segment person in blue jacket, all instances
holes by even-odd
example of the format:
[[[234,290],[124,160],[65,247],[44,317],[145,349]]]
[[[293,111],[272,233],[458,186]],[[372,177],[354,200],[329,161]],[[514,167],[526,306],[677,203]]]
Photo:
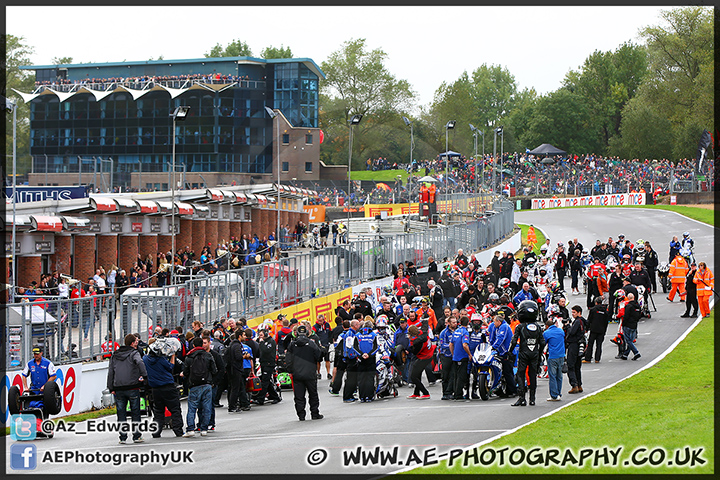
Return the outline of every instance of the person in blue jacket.
[[[472,318],[468,336],[469,342],[468,344],[471,358],[478,346],[484,341],[483,338],[484,335],[482,318],[476,314]],[[479,384],[479,376],[477,366],[471,361],[469,361],[468,366],[469,374],[471,374],[473,379],[472,382],[472,387],[470,391],[472,399],[480,399],[477,392]]]
[[[440,400],[453,400],[455,368],[452,358],[452,353],[450,349],[450,345],[454,331],[457,329],[458,323],[457,318],[451,316],[448,322],[439,336],[439,342],[438,346],[439,350],[438,355],[441,365],[442,384],[443,394]]]
[[[504,397],[516,395],[516,389],[513,371],[514,361],[513,354],[509,349],[511,340],[513,333],[509,325],[505,320],[504,315],[497,314],[493,319],[494,326],[489,340],[492,348],[497,351],[497,355],[502,364],[502,374],[506,382],[506,392],[497,392],[498,396]]]
[[[164,426],[165,416],[165,407],[171,413],[172,427],[176,437],[182,437],[184,432],[179,392],[174,381],[173,373],[175,358],[174,354],[168,358],[162,354],[159,348],[161,342],[154,342],[148,347],[148,352],[143,358],[148,376],[148,383],[152,390],[153,402],[153,412],[156,429],[152,434],[152,438],[160,438]]]
[[[55,381],[57,377],[56,375],[57,369],[53,363],[42,355],[43,351],[41,347],[37,346],[32,349],[33,355],[33,359],[25,367],[22,372],[22,377],[24,389],[38,395],[43,392],[45,384],[49,381]],[[43,404],[42,400],[32,400],[29,404],[29,408],[43,408]],[[30,377],[30,384],[29,389],[27,383],[27,377]]]
[[[374,384],[376,369],[376,353],[378,349],[378,342],[377,335],[373,330],[373,322],[367,321],[354,337],[354,349],[357,353],[359,361],[358,366],[358,389],[359,397],[361,402],[372,402],[375,394],[375,388]]]
[[[468,381],[468,364],[470,356],[469,343],[469,334],[467,328],[469,321],[467,315],[460,317],[460,324],[453,333],[450,344],[450,350],[452,354],[452,361],[454,365],[455,373],[453,395],[453,400],[463,400],[463,393]]]

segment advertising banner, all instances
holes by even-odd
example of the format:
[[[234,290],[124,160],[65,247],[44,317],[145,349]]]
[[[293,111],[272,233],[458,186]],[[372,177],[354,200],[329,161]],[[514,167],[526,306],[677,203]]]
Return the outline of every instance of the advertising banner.
[[[288,319],[295,318],[301,321],[307,320],[314,324],[318,314],[324,314],[327,321],[334,324],[334,311],[346,299],[351,299],[352,289],[348,288],[326,296],[316,298],[278,310],[263,316],[254,318],[247,322],[248,326],[253,328],[262,323],[265,319],[269,319],[274,322],[279,314],[286,315]]]
[[[564,198],[551,198],[533,199],[531,209],[542,209],[564,207],[604,206],[608,207],[613,206],[621,206],[646,205],[646,193],[620,193],[618,194],[610,194],[587,196]]]
[[[53,200],[58,201],[88,197],[88,192],[87,187],[83,186],[16,186],[16,203],[38,201]],[[6,187],[6,195],[9,199],[12,195],[12,187]]]
[[[325,205],[304,205],[303,208],[305,212],[309,214],[309,223],[320,223],[325,222]]]
[[[61,412],[57,415],[64,415],[77,413],[81,411],[81,406],[78,399],[80,388],[80,383],[82,376],[82,368],[81,364],[58,366],[56,383],[60,386],[60,391],[62,399],[62,405]],[[11,386],[17,385],[21,393],[24,391],[22,376],[20,371],[15,371],[5,373],[1,389],[0,394],[5,400]],[[9,414],[6,401],[1,403],[0,406],[3,410],[0,413],[0,418],[6,424]],[[28,377],[28,385],[31,379]]]

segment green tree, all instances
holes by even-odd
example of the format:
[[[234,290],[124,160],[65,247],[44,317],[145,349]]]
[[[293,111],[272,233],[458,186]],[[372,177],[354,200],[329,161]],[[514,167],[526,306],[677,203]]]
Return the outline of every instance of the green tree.
[[[224,48],[218,43],[208,52],[203,55],[207,58],[225,57],[248,56],[253,56],[250,47],[246,42],[237,39],[229,43],[225,48]]]
[[[399,112],[409,110],[415,94],[406,80],[398,80],[388,71],[385,65],[387,54],[381,49],[367,50],[365,39],[352,39],[343,43],[341,48],[331,53],[326,61],[322,62],[321,67],[326,76],[325,80],[321,81],[320,112],[320,123],[328,139],[321,148],[321,158],[328,163],[342,164],[347,161],[349,134],[348,124],[353,115],[360,114],[364,116],[360,125],[354,127],[353,157],[355,168],[359,168],[369,154],[387,156],[386,142],[395,135],[401,135],[393,125],[399,120]]]
[[[73,62],[73,57],[53,57],[51,61],[52,66],[53,65],[57,65],[72,64]]]
[[[18,174],[23,174],[30,171],[31,159],[29,152],[29,107],[12,89],[28,93],[34,89],[34,75],[27,70],[20,70],[20,66],[31,65],[30,55],[35,52],[33,48],[25,43],[24,37],[19,37],[9,34],[4,34],[1,36],[5,53],[5,63],[0,70],[2,90],[2,95],[12,100],[17,106],[17,150],[16,148]],[[13,146],[13,115],[11,111],[6,110],[5,130],[6,134],[6,165],[11,165]]]
[[[585,97],[572,92],[566,88],[561,88],[544,96],[539,97],[527,125],[527,129],[519,140],[520,144],[533,148],[543,143],[549,143],[571,154],[578,154],[598,152],[601,146],[600,137],[600,127],[594,123],[591,113],[591,102]]]
[[[264,48],[261,52],[261,57],[265,59],[279,59],[294,58],[290,47],[284,47],[282,44],[280,48],[272,47],[272,46]]]
[[[671,158],[672,152],[672,137],[668,134],[672,129],[671,122],[659,110],[656,106],[649,102],[646,96],[639,95],[628,102],[622,113],[621,136],[612,137],[609,147],[609,154],[620,158],[637,159],[659,159]]]
[[[622,109],[630,98],[634,96],[647,71],[647,54],[645,48],[628,43],[624,43],[613,52],[606,52],[596,51],[587,58],[579,71],[571,71],[567,74],[563,84],[569,90],[586,98],[590,103],[591,108],[590,113],[594,118],[594,122],[600,126],[603,144],[602,149],[597,153],[604,153],[610,139],[619,133]]]
[[[655,106],[660,114],[670,120],[671,130],[665,133],[673,139],[672,159],[693,157],[703,128],[714,131],[714,53],[713,10],[705,7],[693,6],[662,11],[661,16],[666,25],[649,26],[641,31],[641,35],[647,42],[649,57],[649,67],[646,88],[642,92],[647,103]]]

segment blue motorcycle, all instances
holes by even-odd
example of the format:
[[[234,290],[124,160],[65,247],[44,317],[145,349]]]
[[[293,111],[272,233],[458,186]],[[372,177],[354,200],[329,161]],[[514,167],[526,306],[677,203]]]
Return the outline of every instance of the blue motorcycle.
[[[506,382],[502,374],[502,364],[496,350],[493,349],[487,339],[486,333],[482,337],[482,342],[475,350],[472,357],[472,361],[478,372],[479,384],[479,395],[482,400],[488,400],[492,392],[507,393]],[[513,351],[515,357],[515,361],[513,369],[513,377],[514,379],[517,368],[517,359],[518,347],[516,346]]]

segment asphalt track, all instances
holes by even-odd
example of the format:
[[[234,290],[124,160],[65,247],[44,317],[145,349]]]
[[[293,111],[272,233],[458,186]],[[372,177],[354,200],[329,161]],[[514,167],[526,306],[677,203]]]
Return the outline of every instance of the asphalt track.
[[[432,398],[426,401],[405,399],[411,389],[401,388],[399,397],[366,404],[343,404],[340,397],[332,397],[327,393],[328,379],[319,382],[322,420],[299,422],[294,411],[291,392],[285,390],[281,404],[255,407],[249,412],[229,414],[224,408],[217,410],[217,430],[206,437],[176,438],[167,429],[161,439],[152,439],[148,433],[143,444],[118,445],[117,433],[90,433],[82,435],[65,432],[57,433],[55,438],[34,441],[40,459],[48,452],[71,450],[86,454],[98,451],[110,454],[191,451],[193,463],[112,466],[106,463],[76,464],[50,464],[38,462],[37,469],[27,473],[43,473],[146,474],[221,473],[330,474],[345,473],[375,475],[392,472],[404,467],[408,458],[422,457],[437,458],[453,449],[472,445],[528,422],[559,407],[576,396],[563,394],[564,402],[550,403],[545,401],[548,395],[547,380],[538,380],[538,401],[535,407],[509,407],[516,400],[494,398],[488,401],[449,402],[440,400],[441,384],[429,387]],[[667,211],[623,208],[564,209],[515,213],[515,223],[529,223],[541,228],[554,244],[577,237],[585,247],[591,248],[597,239],[605,240],[622,233],[634,243],[639,238],[651,241],[661,260],[667,259],[670,238],[689,230],[696,243],[695,253],[698,261],[705,261],[714,272],[714,228]],[[640,323],[637,346],[643,357],[637,362],[614,360],[617,348],[609,340],[615,324],[611,324],[603,346],[603,362],[583,365],[583,387],[587,394],[629,375],[660,354],[692,324],[695,319],[679,318],[684,310],[684,303],[669,303],[661,292],[654,299],[659,311]],[[359,447],[369,452],[377,446],[390,453],[397,446],[398,461],[383,465],[373,462],[345,465],[348,454]],[[585,309],[585,296],[570,296],[569,306],[579,304]],[[7,441],[7,473],[23,473],[10,470],[10,446],[12,442]],[[569,386],[565,376],[563,391],[568,392]],[[309,462],[320,460],[320,465],[311,466]],[[607,439],[609,445],[617,443],[617,439]],[[187,405],[183,401],[183,415]]]

